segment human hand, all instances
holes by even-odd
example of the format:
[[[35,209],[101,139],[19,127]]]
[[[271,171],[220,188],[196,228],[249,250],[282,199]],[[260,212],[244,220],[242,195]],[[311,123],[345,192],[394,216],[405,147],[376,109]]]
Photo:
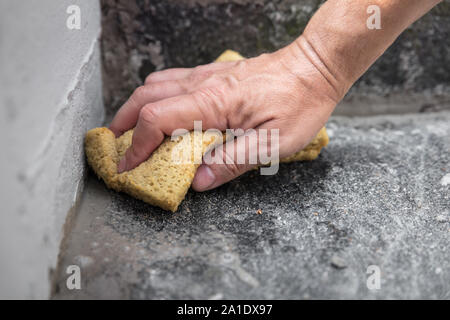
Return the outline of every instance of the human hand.
[[[110,125],[110,129],[118,136],[131,128],[135,127],[131,146],[117,167],[119,172],[131,170],[147,159],[163,140],[166,135],[171,135],[174,130],[181,128],[193,130],[195,121],[201,120],[204,130],[212,128],[222,131],[229,129],[268,129],[279,129],[279,157],[283,158],[303,149],[324,125],[337,103],[343,96],[347,87],[331,75],[309,44],[300,37],[296,42],[272,54],[264,54],[255,58],[234,62],[214,63],[190,69],[171,69],[153,73],[147,77],[145,84],[136,90],[118,112]],[[192,186],[198,191],[209,190],[233,179],[252,168],[254,164],[237,162],[228,160],[239,158],[234,156],[234,148],[247,159],[250,147],[257,149],[257,145],[247,145],[245,135],[236,138],[231,148],[215,149],[224,160],[222,164],[204,164],[199,167]]]

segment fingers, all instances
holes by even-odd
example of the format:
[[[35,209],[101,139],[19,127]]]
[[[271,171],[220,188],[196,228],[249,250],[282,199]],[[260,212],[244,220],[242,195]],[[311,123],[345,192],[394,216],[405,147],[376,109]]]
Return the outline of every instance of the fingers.
[[[142,109],[141,116],[133,133],[132,144],[127,150],[124,156],[120,161],[118,167],[118,173],[130,170],[136,167],[140,163],[149,157],[154,148],[162,142],[164,138],[164,132],[154,124],[158,116],[152,115],[150,109]]]
[[[171,68],[173,69],[168,69],[160,71],[154,72],[147,76],[145,80],[145,85],[152,83],[164,81],[169,81],[182,79],[188,77],[192,72],[192,68]]]
[[[140,110],[147,104],[171,97],[186,94],[195,90],[199,84],[210,76],[215,72],[231,67],[236,62],[223,62],[221,63],[214,63],[193,68],[180,68],[170,69],[153,73],[147,77],[144,86],[138,87],[123,106],[119,110],[110,124],[110,128],[117,137],[136,126]]]
[[[154,83],[150,85],[138,87],[123,106],[119,110],[113,119],[110,125],[110,130],[113,131],[116,136],[119,136],[136,125],[141,108],[147,104],[163,99],[183,94],[186,92],[186,87],[182,85],[180,81],[164,81],[162,82]]]
[[[177,96],[146,105],[139,113],[137,124],[133,134],[132,144],[125,154],[124,158],[119,162],[118,171],[119,173],[133,169],[148,158],[152,152],[156,149],[163,140],[165,135],[171,135],[174,130],[181,128],[189,130],[194,129],[194,121],[202,121],[203,129],[214,128],[224,131],[226,128],[226,117],[222,112],[223,108],[219,107],[219,102],[215,102],[214,99],[205,98],[206,94],[193,94]]]
[[[236,62],[215,62],[209,64],[201,65],[194,68],[175,68],[159,71],[152,73],[147,77],[145,81],[145,85],[157,82],[178,80],[187,78],[193,74],[195,79],[198,74],[200,76],[205,73],[214,72],[226,69],[236,64]]]
[[[117,136],[130,129],[135,127],[131,146],[119,163],[118,168],[119,173],[133,169],[148,158],[163,140],[165,135],[171,135],[174,130],[182,128],[191,131],[194,127],[194,121],[202,121],[203,130],[211,128],[226,130],[228,122],[228,106],[240,105],[238,80],[231,76],[221,77],[214,72],[233,66],[236,62],[224,62],[200,66],[193,69],[172,69],[150,75],[146,81],[147,85],[138,88],[123,107],[119,110],[112,122],[110,128]]]
[[[198,169],[193,181],[192,187],[197,191],[204,191],[213,189],[233,179],[254,168],[259,164],[267,164],[271,162],[270,168],[274,169],[268,174],[275,174],[278,170],[279,151],[278,148],[278,135],[271,131],[269,135],[260,134],[262,128],[257,130],[248,130],[242,135],[218,147],[204,157],[204,162]]]

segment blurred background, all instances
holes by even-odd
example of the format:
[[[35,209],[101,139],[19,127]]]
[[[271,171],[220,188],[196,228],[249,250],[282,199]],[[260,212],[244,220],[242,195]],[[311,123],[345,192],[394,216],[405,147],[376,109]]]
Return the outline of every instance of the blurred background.
[[[324,1],[316,0],[160,0],[152,1],[102,0],[102,11],[103,37],[102,44],[104,67],[105,99],[107,108],[113,112],[145,78],[150,72],[170,67],[194,66],[211,62],[226,48],[238,51],[248,58],[283,47],[299,36],[312,15]],[[387,113],[423,112],[450,108],[450,41],[450,5],[448,1],[444,1],[403,33],[389,49],[353,87],[336,111],[336,114],[359,115]]]

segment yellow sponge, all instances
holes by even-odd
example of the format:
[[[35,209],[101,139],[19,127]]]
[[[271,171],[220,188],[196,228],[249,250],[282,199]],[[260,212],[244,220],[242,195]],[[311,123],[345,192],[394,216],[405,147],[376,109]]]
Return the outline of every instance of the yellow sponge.
[[[114,133],[107,128],[96,128],[87,132],[85,139],[85,147],[88,163],[100,178],[105,182],[107,186],[119,192],[123,191],[150,204],[175,212],[182,201],[192,182],[197,169],[201,161],[202,155],[208,151],[208,146],[213,146],[223,141],[221,136],[219,142],[215,143],[217,136],[204,134],[201,147],[193,145],[199,143],[200,139],[194,139],[194,132],[189,133],[190,139],[182,140],[191,143],[191,149],[185,148],[192,151],[190,157],[181,163],[173,161],[172,154],[176,151],[182,152],[183,148],[175,149],[182,141],[172,141],[168,138],[153,152],[150,158],[134,169],[120,174],[117,173],[117,164],[131,143],[133,130],[128,131],[116,140]],[[200,150],[199,155],[194,160],[194,151],[196,147]]]
[[[117,173],[117,164],[131,143],[133,130],[128,131],[118,138],[107,128],[96,128],[87,132],[85,139],[85,149],[88,162],[97,175],[105,182],[108,187],[120,192],[125,192],[136,198],[153,205],[175,212],[185,196],[192,182],[203,155],[211,149],[223,142],[223,137],[210,132],[198,133],[203,135],[203,139],[194,139],[196,133],[190,132],[174,141],[168,137],[163,142],[152,154],[147,160],[134,169],[120,174]],[[324,127],[308,146],[291,156],[280,161],[287,162],[303,160],[314,160],[319,154],[322,148],[328,144],[328,137]],[[216,61],[226,61],[244,59],[236,52],[227,49]],[[183,155],[187,161],[176,163],[173,156],[175,152],[179,152],[178,159]],[[191,150],[189,155],[180,154],[185,150]],[[186,148],[182,143],[190,143],[190,148]]]
[[[226,62],[242,60],[245,58],[237,52],[232,50],[225,50],[216,60],[216,62]]]

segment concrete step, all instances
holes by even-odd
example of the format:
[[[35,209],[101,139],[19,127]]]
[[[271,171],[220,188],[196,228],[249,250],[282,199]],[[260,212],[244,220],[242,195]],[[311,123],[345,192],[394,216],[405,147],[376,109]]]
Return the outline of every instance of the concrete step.
[[[90,174],[79,209],[61,255],[53,298],[202,298],[251,299],[280,298],[450,298],[450,112],[426,114],[356,118],[333,117],[327,125],[330,135],[330,144],[316,161],[282,165],[276,176],[261,176],[254,171],[216,190],[204,193],[189,192],[177,213],[171,214],[122,194],[107,190],[103,183]],[[77,264],[81,270],[81,290],[68,290],[66,286],[67,268]],[[380,270],[380,288],[376,289],[375,281]]]

